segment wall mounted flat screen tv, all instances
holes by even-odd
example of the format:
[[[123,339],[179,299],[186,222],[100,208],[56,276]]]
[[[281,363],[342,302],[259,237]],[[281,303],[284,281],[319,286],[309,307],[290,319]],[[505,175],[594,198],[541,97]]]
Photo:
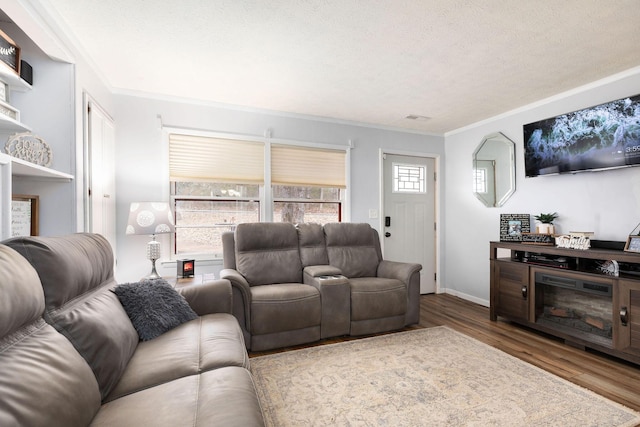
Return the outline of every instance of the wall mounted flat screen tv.
[[[525,175],[529,177],[551,174],[568,173],[592,170],[599,170],[640,165],[640,94],[555,117],[524,125]]]

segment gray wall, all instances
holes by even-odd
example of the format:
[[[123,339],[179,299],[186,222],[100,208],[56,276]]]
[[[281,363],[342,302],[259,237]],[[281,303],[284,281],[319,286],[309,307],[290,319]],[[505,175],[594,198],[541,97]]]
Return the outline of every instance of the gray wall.
[[[169,200],[167,161],[168,149],[162,135],[162,126],[186,128],[262,137],[268,129],[272,138],[306,142],[348,146],[350,139],[356,147],[351,150],[351,222],[368,222],[377,229],[379,220],[370,220],[368,215],[369,209],[380,209],[379,166],[379,152],[381,148],[440,155],[444,154],[443,137],[404,132],[301,118],[292,115],[272,114],[205,105],[118,95],[114,109],[116,122],[117,230],[121,230],[117,246],[118,263],[117,276],[120,281],[134,281],[150,272],[150,263],[145,256],[145,247],[149,236],[124,236],[129,204],[134,201]],[[213,272],[220,270],[219,264],[196,263],[196,273]],[[175,263],[159,264],[159,274],[175,275]],[[163,257],[169,254],[169,236],[163,235],[158,237],[163,245]]]
[[[595,232],[594,239],[624,241],[640,220],[640,167],[562,175],[524,178],[523,125],[543,119],[640,93],[640,68],[628,72],[554,98],[466,129],[445,136],[446,170],[445,214],[446,218],[444,238],[446,248],[443,257],[447,292],[487,305],[489,298],[489,241],[499,240],[499,219],[501,213],[515,213],[535,215],[541,213],[558,212],[559,218],[555,221],[556,232],[585,231]],[[502,132],[516,143],[516,191],[502,208],[486,208],[473,196],[471,176],[472,154],[484,136],[497,131]]]

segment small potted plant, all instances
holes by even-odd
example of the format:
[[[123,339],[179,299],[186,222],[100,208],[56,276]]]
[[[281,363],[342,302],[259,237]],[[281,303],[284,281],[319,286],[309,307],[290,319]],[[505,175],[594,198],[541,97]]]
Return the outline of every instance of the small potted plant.
[[[533,217],[540,223],[536,226],[536,231],[541,234],[554,234],[555,232],[553,221],[558,217],[557,213],[547,213],[546,214],[542,213]]]

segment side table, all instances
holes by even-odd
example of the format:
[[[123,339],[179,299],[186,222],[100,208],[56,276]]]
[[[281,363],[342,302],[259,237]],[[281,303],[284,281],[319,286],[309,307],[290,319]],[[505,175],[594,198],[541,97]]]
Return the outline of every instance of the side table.
[[[208,281],[215,280],[216,278],[214,273],[208,273],[206,274],[202,274],[194,275],[194,277],[185,278],[173,277],[164,277],[165,280],[176,289],[179,289],[188,286],[196,285],[200,285]]]

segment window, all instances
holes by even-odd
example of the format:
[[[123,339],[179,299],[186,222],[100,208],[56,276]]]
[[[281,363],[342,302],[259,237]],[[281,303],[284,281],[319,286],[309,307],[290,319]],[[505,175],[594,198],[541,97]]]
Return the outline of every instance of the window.
[[[222,254],[222,233],[233,230],[237,224],[247,222],[256,222],[260,220],[259,185],[191,182],[174,182],[172,186],[175,225],[174,254],[179,255],[203,253]]]
[[[406,193],[421,194],[425,193],[426,179],[426,166],[420,165],[415,165],[401,164],[393,163],[393,192],[398,193]]]
[[[179,133],[169,133],[169,163],[171,196],[175,217],[174,256],[220,257],[222,253],[221,237],[224,232],[233,231],[238,223],[267,221],[296,223],[307,222],[325,223],[341,221],[343,216],[346,180],[347,149],[332,149],[220,138]],[[265,164],[270,164],[270,174],[265,173]]]
[[[313,187],[273,185],[273,192],[274,201],[273,212],[273,222],[307,223],[311,222],[323,224],[330,222],[340,222],[342,217],[342,212],[341,189],[332,187]]]
[[[474,169],[474,193],[487,193],[487,169],[483,168]]]

